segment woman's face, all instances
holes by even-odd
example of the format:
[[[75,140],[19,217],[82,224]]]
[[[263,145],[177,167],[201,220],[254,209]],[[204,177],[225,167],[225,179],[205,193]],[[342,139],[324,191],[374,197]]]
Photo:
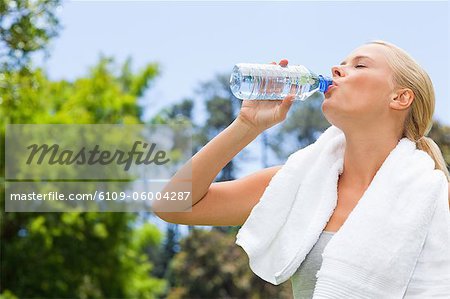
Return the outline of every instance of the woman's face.
[[[389,67],[386,58],[385,47],[381,45],[369,44],[360,47],[356,49],[339,65],[332,67],[332,74],[333,80],[337,86],[330,89],[325,93],[325,99],[322,104],[322,110],[325,116],[330,123],[342,129],[346,127],[363,126],[372,125],[390,117],[390,111],[389,102],[392,98],[394,86],[392,82],[392,72]]]

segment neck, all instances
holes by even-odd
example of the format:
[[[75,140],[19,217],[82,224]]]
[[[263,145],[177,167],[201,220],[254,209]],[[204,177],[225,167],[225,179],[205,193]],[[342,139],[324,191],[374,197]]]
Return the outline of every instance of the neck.
[[[390,132],[384,132],[380,130],[371,132],[366,130],[355,132],[345,132],[346,144],[344,158],[343,171],[339,179],[353,187],[363,190],[367,189],[377,172],[391,151],[396,147],[400,139],[399,136]]]

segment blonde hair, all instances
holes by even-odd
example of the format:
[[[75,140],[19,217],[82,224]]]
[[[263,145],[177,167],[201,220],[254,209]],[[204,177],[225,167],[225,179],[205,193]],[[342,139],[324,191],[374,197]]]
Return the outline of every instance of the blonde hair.
[[[417,148],[426,152],[431,156],[435,163],[435,169],[442,170],[450,182],[450,175],[441,151],[436,143],[431,138],[424,136],[429,133],[433,124],[432,118],[435,107],[435,95],[432,81],[424,69],[404,50],[390,43],[380,40],[373,40],[366,44],[376,44],[385,46],[390,51],[387,57],[388,63],[393,72],[393,79],[395,86],[402,88],[408,88],[412,90],[415,96],[410,108],[409,113],[405,120],[404,127],[403,136],[417,143]]]

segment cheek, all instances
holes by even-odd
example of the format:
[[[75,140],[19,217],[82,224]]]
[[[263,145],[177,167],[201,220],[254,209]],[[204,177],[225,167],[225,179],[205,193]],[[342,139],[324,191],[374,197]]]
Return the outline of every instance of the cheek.
[[[379,113],[387,108],[386,101],[388,85],[386,80],[380,77],[366,76],[361,75],[360,77],[351,82],[351,85],[342,90],[342,104],[344,109],[355,113]]]
[[[342,87],[338,87],[330,98],[325,100],[322,105],[322,111],[329,121],[343,118],[356,120],[357,119],[366,119],[377,118],[383,114],[388,107],[386,101],[387,95],[386,90],[387,86],[386,83],[379,79],[375,80],[366,76],[362,76],[359,78],[355,78],[355,80],[345,82]]]

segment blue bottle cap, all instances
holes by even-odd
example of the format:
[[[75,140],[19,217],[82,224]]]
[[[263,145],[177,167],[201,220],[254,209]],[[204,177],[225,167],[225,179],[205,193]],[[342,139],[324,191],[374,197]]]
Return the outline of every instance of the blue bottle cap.
[[[319,88],[321,92],[325,93],[330,85],[332,85],[332,81],[333,82],[331,78],[322,76],[323,75],[319,75]]]

